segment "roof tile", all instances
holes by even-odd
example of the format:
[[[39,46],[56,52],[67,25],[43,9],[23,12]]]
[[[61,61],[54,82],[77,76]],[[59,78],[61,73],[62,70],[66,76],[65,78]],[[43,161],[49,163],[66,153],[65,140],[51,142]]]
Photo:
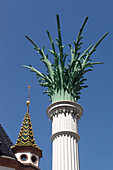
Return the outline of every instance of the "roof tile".
[[[11,157],[15,157],[12,151],[11,150],[11,146],[14,144],[12,142],[5,131],[1,125],[0,123],[0,157],[2,155]]]

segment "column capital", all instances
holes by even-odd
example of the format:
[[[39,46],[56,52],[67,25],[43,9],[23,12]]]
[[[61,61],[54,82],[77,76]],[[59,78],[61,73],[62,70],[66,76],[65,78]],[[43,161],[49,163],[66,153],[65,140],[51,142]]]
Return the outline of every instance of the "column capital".
[[[61,113],[61,112],[65,113],[69,113],[73,114],[77,116],[77,119],[80,119],[83,113],[83,109],[82,109],[81,105],[75,102],[67,101],[58,101],[60,102],[56,102],[49,105],[46,111],[47,114],[50,120],[52,120],[52,119],[55,114],[57,115]]]

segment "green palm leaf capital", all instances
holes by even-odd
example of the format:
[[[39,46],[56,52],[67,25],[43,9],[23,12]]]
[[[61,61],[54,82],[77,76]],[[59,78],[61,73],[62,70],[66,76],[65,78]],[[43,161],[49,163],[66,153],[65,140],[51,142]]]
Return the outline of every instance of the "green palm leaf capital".
[[[105,33],[101,38],[95,45],[90,45],[81,55],[80,49],[82,44],[83,44],[82,40],[83,38],[82,33],[88,19],[88,17],[86,17],[85,21],[84,21],[82,26],[77,37],[76,41],[73,41],[74,45],[68,44],[70,49],[70,54],[71,60],[67,66],[66,60],[69,55],[69,54],[64,53],[64,47],[65,47],[62,43],[62,41],[60,25],[59,15],[57,13],[56,18],[57,16],[57,22],[58,38],[56,38],[56,42],[54,43],[48,30],[47,29],[47,34],[51,44],[52,49],[48,51],[52,54],[54,58],[54,62],[52,64],[48,58],[48,53],[47,56],[44,52],[44,48],[43,46],[41,50],[27,35],[26,38],[34,45],[34,49],[37,50],[41,57],[42,58],[40,58],[45,65],[47,69],[47,75],[44,75],[44,74],[40,72],[32,66],[28,66],[22,65],[25,67],[29,69],[33,72],[35,72],[41,86],[45,87],[46,89],[47,90],[42,93],[47,93],[50,98],[51,101],[54,102],[64,100],[73,101],[75,102],[80,98],[81,90],[88,87],[85,83],[88,80],[84,78],[85,73],[86,73],[93,70],[93,65],[100,64],[104,63],[102,62],[92,62],[91,55],[95,52],[97,47],[105,37],[108,33]],[[59,47],[56,49],[60,50],[57,52],[55,48],[57,46]]]

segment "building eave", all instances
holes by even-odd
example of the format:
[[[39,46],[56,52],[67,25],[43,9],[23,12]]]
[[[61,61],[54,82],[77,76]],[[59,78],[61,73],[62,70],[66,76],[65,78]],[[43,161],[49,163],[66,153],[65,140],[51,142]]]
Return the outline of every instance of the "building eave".
[[[14,146],[16,147],[12,148],[13,153],[15,153],[15,154],[19,152],[30,152],[34,154],[39,156],[39,158],[42,158],[42,150],[41,149],[37,149],[31,146]]]

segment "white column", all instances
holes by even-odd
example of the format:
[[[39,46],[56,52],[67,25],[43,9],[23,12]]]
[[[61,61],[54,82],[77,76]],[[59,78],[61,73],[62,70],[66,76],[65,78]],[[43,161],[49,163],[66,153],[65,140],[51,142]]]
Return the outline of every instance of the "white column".
[[[78,134],[78,120],[80,119],[83,112],[83,111],[82,107],[78,104],[70,101],[60,101],[50,105],[47,109],[47,114],[49,118],[52,122],[52,134],[51,139],[53,143],[53,147],[52,164],[52,170],[79,170],[79,159],[78,146],[78,142],[80,138]]]

